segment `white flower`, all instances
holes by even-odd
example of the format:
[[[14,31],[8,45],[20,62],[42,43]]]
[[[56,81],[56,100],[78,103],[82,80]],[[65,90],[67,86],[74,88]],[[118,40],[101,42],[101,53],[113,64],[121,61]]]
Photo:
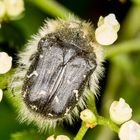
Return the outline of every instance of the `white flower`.
[[[115,101],[111,104],[110,109],[110,117],[115,123],[120,124],[121,124],[129,120],[130,118],[131,120],[132,114],[132,110],[128,104],[126,103],[124,99],[120,98],[120,100],[119,101]]]
[[[54,135],[50,136],[45,140],[55,140]]]
[[[6,8],[6,12],[9,17],[16,17],[20,15],[24,10],[24,1],[22,0],[4,0]]]
[[[0,52],[0,74],[3,74],[7,72],[11,69],[12,63],[12,57],[8,56],[8,54],[4,52]]]
[[[56,137],[56,140],[70,140],[70,138],[64,135],[60,135]]]
[[[121,127],[119,131],[119,136],[120,140],[140,140],[140,125],[139,124],[132,120],[129,121],[124,123]]]
[[[3,96],[3,92],[0,88],[0,103],[1,101]]]
[[[119,23],[116,19],[114,14],[110,14],[104,18],[101,16],[99,19],[98,23],[98,27],[95,31],[95,37],[98,43],[102,45],[110,45],[114,43],[117,39],[118,36],[117,33],[118,32],[120,28],[120,24]]]
[[[2,21],[5,15],[6,11],[5,5],[3,1],[0,1],[0,21]]]
[[[4,21],[2,20],[12,19],[16,19],[24,10],[24,1],[22,0],[2,0],[2,1],[0,0],[0,22]]]
[[[70,138],[65,135],[59,135],[55,138],[54,139],[54,135],[53,135],[49,137],[45,140],[70,140]]]
[[[88,127],[92,128],[96,126],[97,124],[97,118],[96,117],[91,110],[87,109],[83,110],[80,114],[80,116],[81,120],[85,122],[86,123],[86,127]]]
[[[114,14],[110,14],[104,18],[104,24],[109,25],[112,27],[113,27],[113,28],[117,33],[119,31],[120,27],[120,25],[116,18]]]
[[[99,44],[104,45],[108,45],[113,44],[116,40],[118,36],[115,30],[111,27],[107,25],[104,25],[100,26],[100,27],[96,29],[95,34],[96,39]]]

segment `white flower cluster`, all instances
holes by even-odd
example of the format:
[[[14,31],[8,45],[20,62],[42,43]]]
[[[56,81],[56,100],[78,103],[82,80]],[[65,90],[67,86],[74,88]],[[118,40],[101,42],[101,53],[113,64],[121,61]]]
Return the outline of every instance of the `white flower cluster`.
[[[65,135],[58,135],[55,139],[54,135],[53,135],[49,137],[45,140],[70,140],[70,138]]]
[[[98,43],[102,45],[110,45],[114,43],[117,39],[118,36],[117,33],[119,31],[120,27],[120,25],[116,18],[114,14],[109,14],[108,16],[104,17],[101,16],[99,19],[98,24],[98,26],[96,30],[95,31],[95,37]]]
[[[0,22],[1,22],[6,19],[14,19],[18,17],[24,10],[24,1],[22,0],[0,0]]]
[[[8,54],[4,52],[0,52],[0,74],[4,74],[10,70],[12,65],[12,57],[8,56]],[[0,102],[2,100],[3,94],[3,92],[0,88]]]
[[[110,117],[112,120],[113,121],[117,124],[122,124],[119,131],[119,136],[120,140],[140,140],[140,125],[134,121],[132,120],[130,120],[132,116],[132,110],[128,104],[126,103],[124,99],[120,98],[120,100],[119,101],[115,101],[111,104],[110,109]]]

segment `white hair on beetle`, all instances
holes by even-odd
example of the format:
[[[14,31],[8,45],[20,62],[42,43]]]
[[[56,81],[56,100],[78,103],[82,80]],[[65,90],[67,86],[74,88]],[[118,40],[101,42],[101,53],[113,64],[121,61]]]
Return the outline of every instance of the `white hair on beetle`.
[[[64,120],[72,124],[75,119],[76,116],[76,119],[79,115],[79,109],[84,109],[86,106],[86,100],[88,96],[87,92],[84,91],[83,95],[80,98],[77,105],[70,114],[68,112],[64,118],[56,119],[49,119],[35,112],[29,110],[23,100],[23,98],[21,94],[22,92],[22,87],[24,83],[25,76],[29,68],[32,63],[32,59],[31,58],[37,51],[38,44],[41,38],[50,33],[53,33],[58,31],[63,28],[64,29],[68,30],[70,28],[74,28],[78,29],[83,32],[83,38],[88,40],[89,45],[93,47],[94,52],[96,55],[96,60],[97,66],[95,70],[90,77],[89,82],[90,89],[96,96],[98,93],[98,89],[99,89],[98,85],[99,81],[103,74],[103,70],[102,63],[104,59],[103,58],[103,52],[101,47],[96,43],[94,35],[94,31],[92,26],[91,24],[84,21],[79,20],[79,19],[74,17],[73,15],[66,20],[59,19],[55,20],[47,20],[44,25],[45,26],[41,27],[37,35],[34,35],[30,41],[29,41],[25,50],[19,53],[19,58],[18,67],[11,81],[10,87],[13,91],[14,97],[12,97],[15,103],[17,110],[19,114],[19,118],[18,116],[20,122],[25,122],[28,124],[32,123],[32,122],[38,126],[41,131],[46,131],[47,129],[54,128],[56,127],[57,123],[61,123]],[[75,42],[71,42],[69,43],[73,43]]]

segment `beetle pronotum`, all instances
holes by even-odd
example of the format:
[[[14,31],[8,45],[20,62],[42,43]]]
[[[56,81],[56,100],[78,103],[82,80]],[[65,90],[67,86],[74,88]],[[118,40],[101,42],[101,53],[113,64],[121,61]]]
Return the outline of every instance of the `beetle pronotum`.
[[[34,122],[41,128],[45,129],[49,127],[55,127],[57,123],[63,120],[68,120],[71,124],[73,121],[73,116],[78,116],[78,112],[79,108],[83,109],[86,104],[86,94],[84,90],[87,87],[95,93],[93,94],[97,94],[98,86],[98,81],[100,77],[103,72],[102,63],[103,60],[101,47],[96,43],[94,36],[94,32],[93,28],[90,24],[72,17],[64,21],[60,19],[56,20],[48,20],[44,26],[40,29],[38,34],[34,36],[28,44],[24,52],[19,53],[19,62],[18,67],[13,77],[12,84],[13,94],[15,95],[14,99],[18,101],[17,106],[21,122],[26,121],[29,123]]]

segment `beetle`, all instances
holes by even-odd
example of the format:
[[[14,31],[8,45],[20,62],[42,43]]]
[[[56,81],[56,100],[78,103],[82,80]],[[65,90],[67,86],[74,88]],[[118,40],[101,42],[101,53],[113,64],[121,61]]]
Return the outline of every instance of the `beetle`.
[[[80,20],[74,17],[72,17],[65,20],[59,19],[46,21],[46,23],[39,31],[39,33],[32,38],[27,45],[26,49],[23,52],[19,53],[19,63],[16,71],[12,79],[12,85],[11,87],[15,96],[15,100],[18,101],[17,110],[18,108],[19,116],[21,122],[26,121],[29,123],[34,122],[41,128],[45,129],[49,127],[55,127],[57,123],[66,120],[72,123],[73,121],[73,116],[78,116],[79,109],[83,109],[86,105],[86,97],[85,88],[89,88],[96,95],[98,91],[98,83],[100,78],[103,73],[103,69],[102,64],[103,60],[102,49],[95,41],[93,26],[89,23]]]

